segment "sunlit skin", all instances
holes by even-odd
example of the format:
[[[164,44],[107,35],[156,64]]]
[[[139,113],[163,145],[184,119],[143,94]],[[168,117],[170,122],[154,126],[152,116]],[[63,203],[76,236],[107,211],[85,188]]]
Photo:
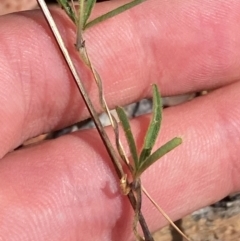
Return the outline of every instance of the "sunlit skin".
[[[103,81],[107,103],[112,107],[130,103],[151,95],[151,83],[157,83],[163,96],[182,94],[207,89],[214,89],[210,94],[181,105],[164,110],[162,129],[155,148],[176,136],[183,137],[183,144],[149,168],[142,176],[142,183],[159,205],[175,220],[197,209],[215,202],[228,194],[240,191],[240,146],[240,37],[239,33],[240,21],[240,4],[238,0],[204,1],[169,1],[149,0],[131,10],[86,31],[85,37],[90,56]],[[127,198],[121,194],[118,178],[96,130],[81,131],[17,151],[12,151],[26,140],[37,135],[68,126],[89,116],[87,111],[41,12],[37,10],[0,17],[0,121],[0,157],[0,239],[13,241],[42,240],[60,241],[87,240],[134,240],[131,228],[133,213]],[[98,100],[97,89],[94,82],[90,78],[74,49],[74,27],[70,20],[59,10],[53,9],[53,15],[88,90],[96,105]],[[143,198],[143,212],[152,232],[167,223],[146,198]],[[147,115],[131,121],[139,150],[151,116]],[[97,15],[116,6],[116,2],[97,5],[93,15]],[[109,136],[113,138],[112,132],[108,129]],[[123,140],[124,147],[128,144]]]

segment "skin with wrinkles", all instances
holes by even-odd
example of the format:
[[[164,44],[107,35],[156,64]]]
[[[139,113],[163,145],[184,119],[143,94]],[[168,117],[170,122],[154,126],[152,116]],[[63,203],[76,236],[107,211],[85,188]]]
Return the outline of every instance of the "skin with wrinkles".
[[[111,106],[128,104],[151,94],[151,83],[157,83],[163,95],[182,94],[203,89],[213,89],[211,93],[187,103],[164,110],[162,129],[156,148],[174,136],[181,136],[184,141],[182,145],[155,164],[144,174],[142,180],[143,184],[160,206],[175,220],[199,208],[214,202],[229,194],[240,190],[239,174],[240,170],[239,152],[240,134],[240,81],[240,37],[238,33],[240,22],[240,2],[235,0],[227,1],[167,1],[149,0],[135,8],[88,30],[85,37],[88,48],[95,67],[102,77],[107,101]],[[16,151],[12,151],[26,140],[34,136],[69,125],[89,116],[74,83],[41,13],[37,10],[24,13],[0,17],[0,121],[0,157],[0,239],[13,241],[38,240],[132,240],[131,227],[133,213],[126,198],[120,193],[118,180],[100,139],[95,130],[82,131]],[[75,38],[73,26],[60,10],[52,9],[54,17],[93,100],[98,103],[97,89],[74,51],[73,43]],[[148,200],[143,199],[143,211],[152,231],[167,223],[157,212]],[[133,120],[131,124],[140,149],[150,116],[146,115]],[[98,5],[94,14],[97,15],[114,7],[115,1]],[[111,139],[113,134],[107,129]]]

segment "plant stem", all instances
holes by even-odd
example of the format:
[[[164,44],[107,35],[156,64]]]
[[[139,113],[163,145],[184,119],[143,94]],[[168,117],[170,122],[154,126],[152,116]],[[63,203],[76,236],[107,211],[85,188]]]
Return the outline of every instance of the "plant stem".
[[[40,6],[49,25],[55,37],[66,62],[70,70],[79,90],[89,112],[95,124],[98,131],[107,150],[114,163],[117,172],[120,177],[124,176],[124,173],[120,162],[118,158],[104,129],[96,111],[88,95],[76,69],[67,50],[59,32],[55,23],[52,17],[44,0],[38,0],[39,6]]]
[[[102,140],[112,161],[116,171],[119,178],[120,179],[125,176],[122,166],[106,133],[103,126],[91,101],[88,95],[76,69],[67,50],[59,32],[56,25],[46,4],[44,0],[37,0],[38,3],[52,31],[60,49],[69,68],[71,72],[77,86],[82,97],[91,116],[92,117],[97,129]],[[154,241],[146,223],[141,211],[139,213],[139,222],[142,228],[144,235],[146,241]],[[132,190],[128,193],[128,197],[134,210],[137,202]]]
[[[139,238],[140,236],[138,232],[139,212],[140,214],[142,203],[142,195],[141,184],[141,180],[142,179],[138,178],[134,180],[133,179],[132,186],[132,190],[134,191],[135,195],[135,197],[137,201],[135,208],[135,215],[133,223],[133,230],[135,234],[135,236]]]
[[[85,0],[79,0],[79,5],[80,7],[78,17],[79,18],[77,22],[77,33],[76,48],[79,49],[81,48],[83,41],[82,32],[84,21],[84,14]]]

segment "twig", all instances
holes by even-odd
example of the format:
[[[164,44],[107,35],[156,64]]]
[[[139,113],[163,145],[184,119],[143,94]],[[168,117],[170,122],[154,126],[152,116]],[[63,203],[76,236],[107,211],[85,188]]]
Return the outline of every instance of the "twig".
[[[172,226],[180,235],[188,241],[190,241],[190,239],[178,228],[165,212],[161,207],[160,209],[160,206],[154,201],[150,195],[142,185],[142,189],[144,193],[153,204],[158,210]]]
[[[123,171],[122,166],[106,133],[100,121],[96,111],[88,95],[76,69],[67,50],[60,34],[55,23],[47,6],[44,0],[37,0],[38,3],[52,31],[60,49],[68,66],[70,70],[83,99],[94,122],[102,140],[114,165],[114,166],[119,178],[120,179],[126,176]],[[145,241],[154,241],[146,223],[141,211],[139,211],[139,222],[142,228],[145,239]],[[135,210],[136,205],[137,201],[131,189],[128,195],[128,197],[133,208]]]
[[[124,176],[124,173],[120,162],[118,158],[104,129],[95,109],[88,95],[76,69],[69,54],[67,50],[60,34],[55,23],[47,6],[44,0],[37,0],[39,5],[42,10],[47,21],[52,31],[67,64],[70,70],[78,88],[81,95],[95,124],[98,131],[107,150],[110,156],[111,157],[117,172],[120,177]]]

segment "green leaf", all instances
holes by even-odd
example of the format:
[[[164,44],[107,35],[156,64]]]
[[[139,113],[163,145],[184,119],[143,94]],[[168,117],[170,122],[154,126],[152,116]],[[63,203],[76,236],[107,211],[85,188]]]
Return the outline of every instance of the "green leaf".
[[[154,84],[152,87],[153,89],[153,113],[152,118],[149,125],[146,136],[145,136],[143,148],[140,155],[139,161],[140,165],[144,160],[150,156],[152,149],[155,143],[158,136],[161,124],[162,118],[162,105],[161,98],[157,85]]]
[[[119,14],[139,4],[147,0],[135,0],[131,2],[117,8],[97,18],[93,20],[86,24],[84,29],[86,29],[92,27],[94,25],[106,20]]]
[[[160,158],[166,154],[167,153],[171,151],[182,143],[182,139],[178,137],[176,137],[174,138],[162,146],[149,156],[146,160],[139,164],[139,167],[137,171],[136,169],[135,175],[136,179],[138,177],[149,167]]]
[[[132,157],[134,161],[135,168],[133,169],[137,169],[138,167],[138,158],[136,146],[135,142],[131,129],[129,121],[127,116],[123,108],[119,107],[116,107],[116,110],[121,123],[127,140]]]
[[[77,21],[75,13],[68,1],[69,0],[57,0],[58,4],[64,9],[66,13],[75,24],[76,24],[76,19]]]
[[[93,8],[96,2],[96,0],[87,0],[86,5],[84,12],[84,17],[83,26],[85,27],[86,24],[88,19],[89,19],[90,16]]]

